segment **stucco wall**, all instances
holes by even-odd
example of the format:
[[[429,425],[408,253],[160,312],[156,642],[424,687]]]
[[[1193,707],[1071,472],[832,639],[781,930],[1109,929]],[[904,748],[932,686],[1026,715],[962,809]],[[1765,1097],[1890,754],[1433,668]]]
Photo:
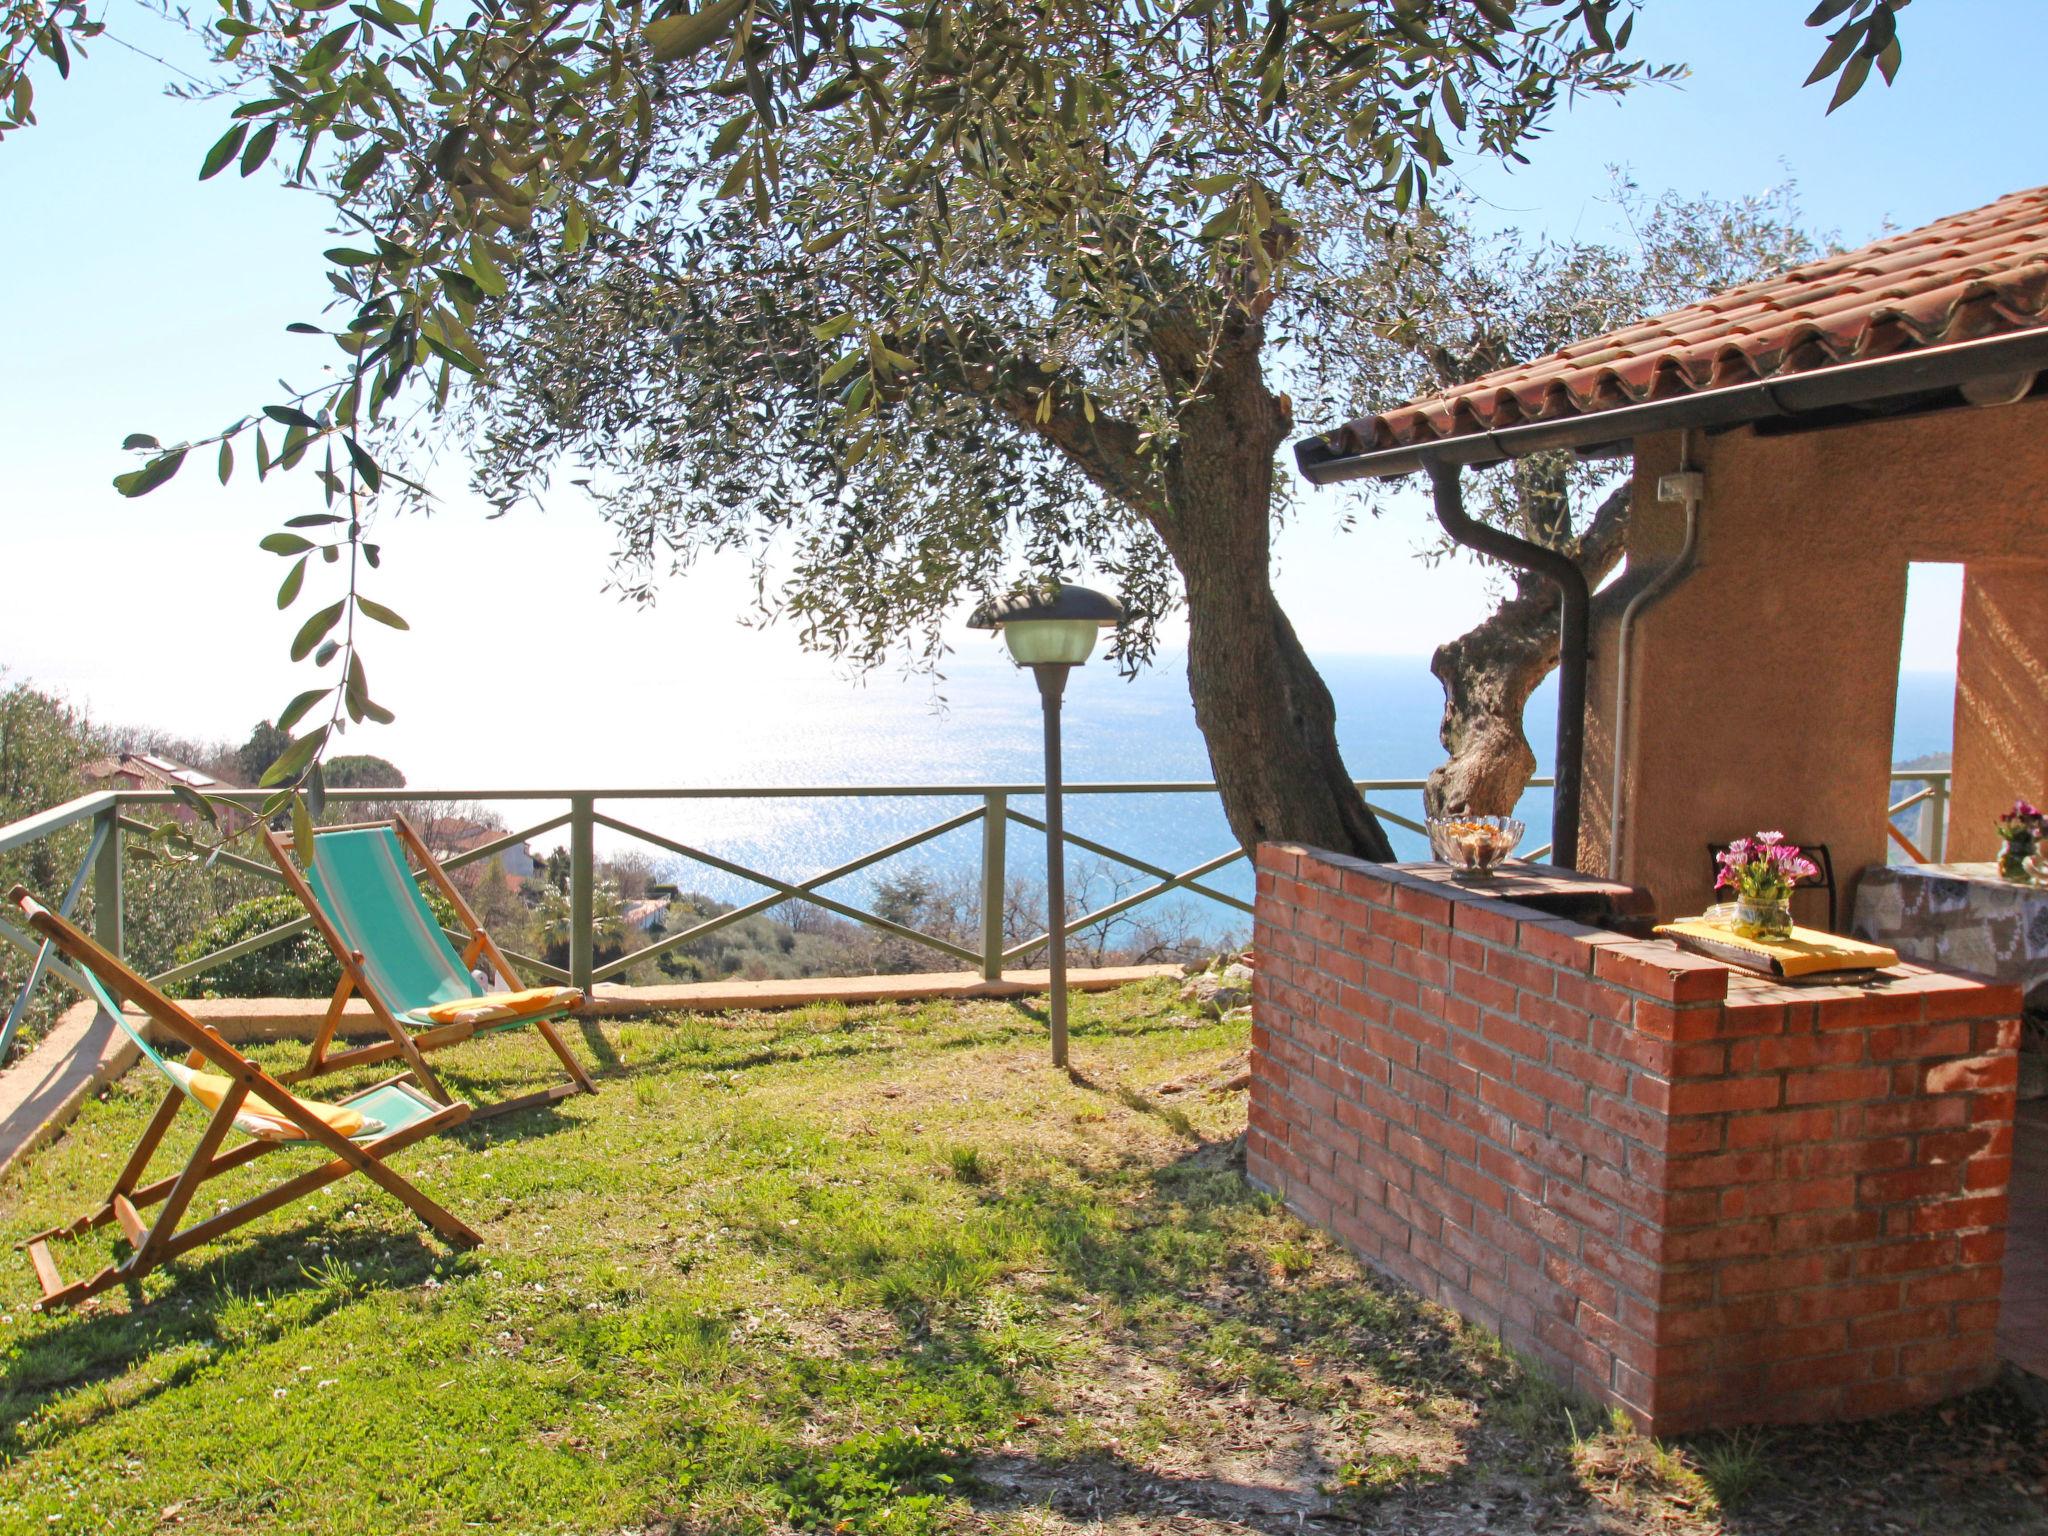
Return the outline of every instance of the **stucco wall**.
[[[1775,437],[1744,431],[1692,437],[1691,461],[1707,475],[1695,570],[1638,620],[1631,644],[1626,837],[1617,876],[1652,889],[1660,912],[1699,910],[1712,896],[1705,844],[1768,826],[1831,846],[1848,912],[1858,869],[1886,858],[1885,820],[1907,568],[1912,561],[1988,562],[2048,546],[2048,403],[2033,401]],[[1595,626],[1588,727],[1588,813],[1581,845],[1582,868],[1608,869],[1608,780],[1611,767],[1616,617],[1612,604]],[[1681,510],[1655,502],[1656,477],[1678,465],[1676,434],[1639,441],[1629,561],[1639,575],[1677,550]]]
[[[2018,795],[2048,803],[2048,562],[1972,566],[1966,573],[1959,650],[1954,734],[1955,756],[1948,857],[1952,860],[1987,860],[1997,855],[1996,819]]]

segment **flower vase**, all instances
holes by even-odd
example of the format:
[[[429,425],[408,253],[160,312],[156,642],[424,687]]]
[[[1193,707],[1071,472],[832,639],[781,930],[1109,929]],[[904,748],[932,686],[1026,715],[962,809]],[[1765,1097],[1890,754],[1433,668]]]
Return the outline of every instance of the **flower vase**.
[[[2009,882],[2021,884],[2033,884],[2033,875],[2030,865],[2036,850],[2036,839],[2030,836],[2005,836],[1997,863],[2000,878]]]
[[[1788,894],[1772,899],[1742,897],[1736,902],[1735,923],[1737,931],[1744,936],[1760,940],[1781,940],[1790,937],[1793,926]]]

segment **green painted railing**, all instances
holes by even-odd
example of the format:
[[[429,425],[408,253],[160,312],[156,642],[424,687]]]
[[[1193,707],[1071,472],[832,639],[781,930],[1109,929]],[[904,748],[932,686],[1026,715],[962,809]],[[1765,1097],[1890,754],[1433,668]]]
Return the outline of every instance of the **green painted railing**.
[[[651,958],[789,901],[803,901],[842,918],[933,950],[996,980],[1010,964],[1050,943],[1050,931],[1005,945],[1003,910],[1011,825],[1044,834],[1044,823],[1010,802],[1043,794],[1043,785],[964,785],[467,790],[330,790],[329,803],[513,805],[549,801],[569,808],[447,858],[445,867],[460,868],[567,827],[570,859],[570,942],[567,968],[524,954],[509,957],[536,975],[588,988]],[[786,879],[626,820],[605,807],[625,802],[726,801],[751,799],[954,799],[969,802],[955,814],[813,875]],[[606,963],[597,963],[592,919],[596,882],[595,835],[600,828],[767,889],[768,893]],[[823,892],[820,888],[978,822],[982,829],[979,877],[983,926],[978,949],[915,929]],[[86,850],[58,903],[68,915],[90,885],[94,935],[112,952],[125,954],[122,879],[125,833],[151,834],[149,817],[179,803],[170,792],[117,790],[87,795],[0,828],[0,853],[25,847],[75,828],[87,829]],[[1235,847],[1180,872],[1070,830],[1063,841],[1148,876],[1152,883],[1059,925],[1062,939],[1172,893],[1186,893],[1249,915],[1252,904],[1205,881],[1245,855]],[[1887,809],[1891,838],[1917,862],[1941,862],[1946,848],[1950,771],[1895,768],[1891,779],[1919,786]],[[0,1028],[0,1060],[4,1060],[30,999],[47,976],[84,991],[74,969],[6,914],[0,914],[0,938],[30,955],[30,969]],[[228,961],[277,944],[311,926],[303,916],[156,974],[158,984],[191,980]],[[1069,796],[1215,795],[1213,782],[1068,784]],[[1422,835],[1422,823],[1369,798],[1374,795],[1419,793],[1421,778],[1357,781],[1382,822]],[[280,876],[267,863],[224,848],[213,861],[274,883]],[[216,797],[247,807],[261,805],[263,791],[230,791]],[[1896,817],[1917,807],[1919,815],[1912,837],[1896,824]],[[1527,850],[1526,857],[1544,857],[1548,846]]]
[[[470,790],[331,790],[329,805],[453,803],[508,807],[535,802],[566,804],[567,808],[446,859],[452,870],[567,827],[571,940],[566,968],[520,953],[508,957],[535,975],[588,988],[629,968],[786,902],[803,901],[844,919],[927,948],[995,980],[1015,961],[1050,944],[1050,931],[1006,945],[1003,922],[1011,825],[1044,835],[1044,822],[1012,805],[1013,800],[1043,796],[1042,784],[853,785],[849,786]],[[731,801],[752,799],[957,799],[968,803],[955,814],[817,873],[789,880],[614,815],[623,802]],[[597,963],[593,918],[599,828],[764,888],[769,892],[606,963]],[[979,876],[983,928],[977,949],[891,920],[821,888],[977,822],[982,828]],[[93,893],[92,923],[98,940],[119,955],[124,953],[122,894],[123,834],[150,835],[151,821],[179,804],[169,791],[115,790],[84,796],[0,828],[0,852],[21,848],[77,827],[89,827],[89,846],[59,904],[68,915],[89,883]],[[1060,924],[1062,939],[1171,894],[1188,894],[1249,915],[1252,904],[1205,881],[1245,855],[1236,847],[1181,871],[1068,830],[1064,842],[1132,869],[1151,883]],[[72,968],[2,912],[0,938],[34,957],[0,1032],[0,1060],[4,1060],[29,999],[47,975],[80,987]],[[155,974],[158,984],[189,981],[227,962],[286,940],[311,926],[303,916]],[[1070,783],[1068,796],[1216,795],[1210,782]],[[278,874],[267,862],[224,848],[212,854],[213,862],[277,884]],[[1358,781],[1366,795],[1421,792],[1421,778]],[[1369,800],[1382,822],[1419,834],[1426,831],[1418,820]],[[252,809],[266,797],[261,791],[227,791],[214,797]]]

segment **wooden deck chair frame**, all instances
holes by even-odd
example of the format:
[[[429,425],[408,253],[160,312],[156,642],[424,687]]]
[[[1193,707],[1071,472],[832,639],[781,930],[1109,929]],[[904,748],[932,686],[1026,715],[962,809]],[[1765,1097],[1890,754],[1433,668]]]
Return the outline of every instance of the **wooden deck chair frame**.
[[[567,1011],[475,1024],[409,1025],[402,1011],[372,984],[363,952],[352,947],[325,911],[295,855],[295,840],[264,825],[260,831],[288,889],[297,897],[341,965],[342,976],[302,1066],[281,1078],[295,1083],[331,1071],[398,1058],[404,1059],[415,1081],[439,1102],[453,1102],[424,1056],[498,1029],[534,1026],[567,1072],[568,1080],[539,1091],[475,1108],[474,1117],[486,1118],[598,1090],[553,1023]],[[486,958],[506,991],[519,991],[521,984],[510,962],[408,819],[397,813],[387,820],[316,829],[314,836],[388,828],[455,912],[469,938],[458,956],[465,969]],[[389,1039],[336,1052],[330,1049],[350,995],[361,996]]]
[[[398,1085],[427,1112],[397,1130],[366,1140],[350,1140],[313,1113],[279,1081],[18,885],[8,895],[31,926],[105,989],[100,1006],[132,1004],[190,1053],[187,1066],[212,1068],[231,1082],[182,1170],[144,1183],[155,1154],[189,1094],[173,1083],[101,1204],[75,1220],[39,1233],[25,1244],[42,1290],[41,1310],[68,1306],[117,1285],[129,1285],[163,1263],[356,1172],[390,1193],[454,1247],[469,1248],[482,1242],[474,1230],[387,1165],[390,1154],[468,1120],[471,1106],[461,1102],[436,1105],[396,1078],[335,1102],[344,1106]],[[333,1156],[229,1208],[180,1227],[195,1197],[207,1180],[281,1149],[317,1145]],[[132,1247],[129,1256],[77,1281],[64,1282],[47,1245],[116,1223]],[[288,1122],[304,1134],[291,1140],[250,1139],[222,1149],[244,1108],[257,1108],[269,1119]],[[153,1221],[141,1212],[159,1206]]]

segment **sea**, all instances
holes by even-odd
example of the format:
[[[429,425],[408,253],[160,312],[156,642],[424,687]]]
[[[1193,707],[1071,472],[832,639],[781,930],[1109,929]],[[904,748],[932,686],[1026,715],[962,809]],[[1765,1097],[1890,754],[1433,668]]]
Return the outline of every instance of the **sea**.
[[[951,658],[944,678],[873,676],[858,684],[843,677],[815,677],[785,686],[775,698],[732,703],[680,727],[657,764],[621,765],[630,783],[782,789],[815,787],[1020,785],[1041,783],[1041,715],[1032,679],[996,655]],[[600,811],[752,870],[797,883],[971,809],[977,795],[936,795],[605,801]],[[1212,773],[1188,695],[1184,659],[1168,654],[1130,679],[1100,657],[1073,673],[1062,717],[1068,785],[1206,782]],[[1358,779],[1421,779],[1443,757],[1438,738],[1443,696],[1423,656],[1319,657],[1317,665],[1335,700],[1339,742],[1346,764]],[[1068,831],[1176,873],[1232,851],[1234,845],[1215,793],[1076,793],[1065,800]],[[981,861],[982,829],[971,823],[820,888],[839,900],[865,907],[880,882],[911,871],[953,880],[973,876]],[[1954,690],[1952,674],[1904,672],[1900,681],[1893,761],[1904,762],[1949,750]],[[1069,855],[1069,884],[1091,908],[1152,883],[1151,876],[1078,848]],[[729,902],[749,901],[768,888],[717,868],[655,851],[676,884]],[[1549,774],[1556,715],[1554,678],[1533,695],[1524,720],[1542,774]],[[1244,928],[1243,913],[1199,898],[1174,896],[1174,918],[1194,930],[1218,935]],[[1013,822],[1006,857],[1011,875],[1043,881],[1044,835]],[[1519,807],[1529,849],[1549,841],[1550,790],[1534,789]],[[1206,879],[1215,888],[1249,900],[1252,876],[1241,858]],[[1417,791],[1375,791],[1372,803],[1420,822]],[[1395,848],[1405,857],[1427,857],[1423,836],[1390,826]],[[600,855],[629,846],[630,840],[606,829],[598,834]],[[1011,808],[1040,818],[1043,798],[1019,793]]]

